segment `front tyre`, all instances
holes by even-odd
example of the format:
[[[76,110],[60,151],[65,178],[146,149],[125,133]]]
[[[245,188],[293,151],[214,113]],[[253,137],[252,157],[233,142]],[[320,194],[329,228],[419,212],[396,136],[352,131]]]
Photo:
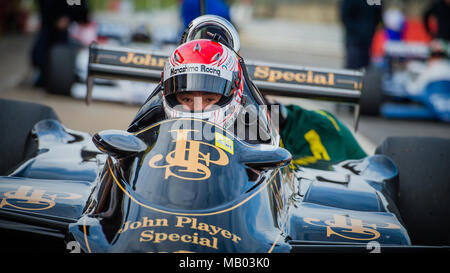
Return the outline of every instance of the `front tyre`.
[[[383,154],[389,156],[397,165],[399,169],[399,177],[398,208],[412,241],[413,245],[450,245],[450,139],[427,137],[389,137],[375,151],[376,154]]]

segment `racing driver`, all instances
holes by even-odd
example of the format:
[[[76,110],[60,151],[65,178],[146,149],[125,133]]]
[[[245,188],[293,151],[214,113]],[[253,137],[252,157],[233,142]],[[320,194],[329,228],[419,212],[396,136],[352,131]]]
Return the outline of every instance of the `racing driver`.
[[[162,100],[165,113],[169,118],[190,117],[198,118],[209,121],[227,129],[233,124],[242,107],[243,79],[237,56],[232,50],[220,43],[206,39],[190,41],[181,45],[170,55],[163,72],[163,93]]]
[[[191,40],[181,45],[170,55],[163,72],[162,87],[163,85],[162,102],[165,113],[168,118],[191,117],[207,120],[226,129],[236,124],[236,120],[243,107],[244,76],[237,54],[225,45],[209,39]],[[367,155],[359,145],[348,128],[330,113],[323,111],[310,111],[295,105],[280,106],[283,110],[280,116],[280,132],[282,144],[292,155],[296,164],[307,165],[325,161],[333,163],[349,159],[361,159]]]

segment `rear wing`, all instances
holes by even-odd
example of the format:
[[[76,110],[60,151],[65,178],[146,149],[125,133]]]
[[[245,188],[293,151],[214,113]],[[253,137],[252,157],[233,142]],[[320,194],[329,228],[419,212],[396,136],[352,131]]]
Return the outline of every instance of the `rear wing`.
[[[363,85],[364,71],[358,71],[339,69],[318,68],[253,61],[246,61],[247,72],[250,78],[262,94],[282,96],[315,99],[357,104],[355,113],[356,123],[359,116],[359,102]],[[161,80],[161,74],[168,56],[160,52],[153,52],[119,47],[101,46],[97,44],[92,44],[89,49],[89,58],[86,103],[90,104],[94,78],[126,79],[138,81],[157,82]]]

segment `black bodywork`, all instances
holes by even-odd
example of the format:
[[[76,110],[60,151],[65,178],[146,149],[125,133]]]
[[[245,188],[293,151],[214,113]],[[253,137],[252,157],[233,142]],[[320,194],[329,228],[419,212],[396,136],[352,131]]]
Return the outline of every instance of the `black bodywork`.
[[[208,122],[194,119],[166,119],[161,107],[161,90],[159,86],[152,93],[131,122],[127,131],[110,130],[91,135],[65,128],[55,119],[44,119],[35,124],[31,133],[37,145],[35,152],[14,170],[0,178],[0,235],[3,251],[35,249],[39,251],[130,252],[266,252],[369,251],[374,247],[382,251],[393,251],[433,249],[447,249],[444,242],[435,248],[426,246],[414,246],[397,207],[398,201],[399,174],[397,166],[389,157],[378,154],[359,160],[347,160],[334,165],[320,161],[313,166],[302,166],[291,163],[291,154],[280,146],[280,139],[272,119],[258,119],[257,140],[237,136],[236,131],[226,130]],[[246,106],[251,105],[258,111],[258,117],[267,117],[263,98],[254,84],[247,77],[244,92]],[[126,69],[125,73],[132,74],[132,70]],[[121,66],[114,66],[116,73]]]
[[[7,176],[0,177],[0,223],[2,241],[9,242],[8,247],[25,250],[32,237],[40,242],[38,250],[78,249],[84,252],[289,252],[346,249],[367,251],[366,243],[373,242],[389,249],[411,248],[411,242],[395,204],[398,171],[394,163],[386,156],[376,155],[360,160],[349,160],[336,165],[322,164],[309,168],[291,164],[291,153],[277,145],[279,138],[275,130],[267,132],[271,138],[269,143],[252,142],[237,138],[233,133],[202,120],[180,119],[162,119],[159,92],[157,88],[131,124],[128,132],[111,130],[98,133],[93,136],[64,128],[58,121],[50,119],[40,121],[34,126],[33,134],[38,144],[37,154]],[[247,103],[255,103],[249,90]],[[31,238],[21,241],[17,238]]]

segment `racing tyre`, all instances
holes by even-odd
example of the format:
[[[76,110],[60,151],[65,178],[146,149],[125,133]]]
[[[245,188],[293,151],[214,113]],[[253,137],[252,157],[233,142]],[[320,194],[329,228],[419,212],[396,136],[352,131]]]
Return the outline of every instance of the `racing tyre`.
[[[46,88],[49,93],[69,96],[72,84],[75,80],[75,69],[76,47],[71,45],[61,44],[59,45],[55,45],[51,50],[49,56],[47,71]]]
[[[390,157],[397,164],[399,171],[399,182],[398,201],[397,205],[412,242],[415,245],[446,245],[450,244],[450,156],[450,139],[427,137],[392,137],[386,139],[375,151],[376,154],[384,154]]]
[[[360,100],[360,114],[368,116],[378,116],[380,111],[380,107],[382,102],[383,97],[382,76],[383,74],[381,70],[375,67],[370,67],[366,72],[363,79],[363,87]]]
[[[37,151],[37,144],[35,140],[33,140],[30,132],[35,124],[40,121],[46,119],[52,119],[59,120],[53,109],[47,106],[34,103],[14,101],[15,100],[0,99],[0,125],[2,129],[2,134],[0,134],[0,175],[7,175],[18,166],[22,162],[29,159],[35,155]]]

